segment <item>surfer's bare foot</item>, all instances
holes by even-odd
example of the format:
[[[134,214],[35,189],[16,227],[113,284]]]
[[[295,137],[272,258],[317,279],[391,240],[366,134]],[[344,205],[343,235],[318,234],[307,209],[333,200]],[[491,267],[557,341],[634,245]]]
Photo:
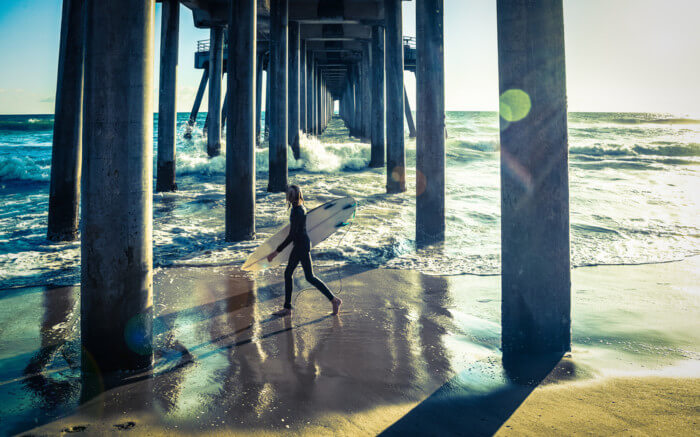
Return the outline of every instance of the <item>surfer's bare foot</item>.
[[[272,314],[279,317],[283,317],[291,315],[292,311],[290,310],[292,309],[284,308],[281,310],[277,311]]]
[[[341,306],[342,302],[342,301],[340,298],[336,297],[331,301],[333,307],[333,311],[332,313],[333,315],[337,315],[339,311],[339,307]]]

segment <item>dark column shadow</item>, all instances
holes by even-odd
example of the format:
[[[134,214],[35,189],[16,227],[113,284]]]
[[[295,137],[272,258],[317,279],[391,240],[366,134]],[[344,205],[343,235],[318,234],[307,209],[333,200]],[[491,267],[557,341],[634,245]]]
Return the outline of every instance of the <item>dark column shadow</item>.
[[[557,374],[569,373],[553,371],[560,367],[570,368],[571,363],[561,360],[563,353],[532,356],[505,356],[502,361],[505,381],[491,389],[484,390],[483,383],[495,377],[487,371],[482,374],[473,370],[468,370],[453,378],[402,418],[379,435],[385,436],[424,435],[464,435],[479,436],[493,435],[508,419],[526,399],[535,388],[549,376],[556,378]]]

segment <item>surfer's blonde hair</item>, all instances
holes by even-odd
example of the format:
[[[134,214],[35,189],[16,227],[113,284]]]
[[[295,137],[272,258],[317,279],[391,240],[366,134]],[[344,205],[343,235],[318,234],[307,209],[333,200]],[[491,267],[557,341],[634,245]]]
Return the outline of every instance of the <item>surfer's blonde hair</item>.
[[[304,200],[301,188],[297,185],[291,185],[287,188],[286,197],[287,207],[296,206],[302,204]]]

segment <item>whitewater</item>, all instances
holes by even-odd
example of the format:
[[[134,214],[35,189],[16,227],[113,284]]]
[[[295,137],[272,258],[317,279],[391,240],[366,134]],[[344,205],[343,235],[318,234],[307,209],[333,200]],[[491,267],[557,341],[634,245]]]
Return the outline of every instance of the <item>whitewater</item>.
[[[429,249],[415,250],[415,139],[406,138],[407,194],[386,195],[384,169],[369,169],[370,145],[349,136],[338,118],[320,138],[302,136],[300,160],[295,160],[289,150],[289,182],[301,185],[310,208],[340,196],[354,196],[359,202],[356,219],[347,232],[339,232],[312,251],[320,265],[357,264],[373,267],[412,269],[431,274],[464,274],[497,275],[500,270],[500,178],[498,114],[494,112],[448,112],[446,118],[449,137],[446,144],[447,241]],[[697,174],[700,162],[700,120],[672,114],[630,113],[569,113],[571,252],[573,266],[670,262],[700,254],[700,193]],[[154,194],[153,228],[155,268],[241,264],[258,244],[289,220],[282,193],[266,193],[268,160],[267,145],[263,142],[256,152],[257,185],[256,240],[232,244],[224,241],[224,187],[225,155],[208,159],[202,131],[197,127],[191,140],[183,138],[188,114],[179,113],[176,163],[178,192]],[[0,115],[0,289],[32,285],[78,284],[80,276],[80,242],[54,243],[46,239],[53,117],[49,115]],[[157,115],[154,119],[154,166],[157,146]],[[199,114],[198,125],[202,126],[206,114]]]

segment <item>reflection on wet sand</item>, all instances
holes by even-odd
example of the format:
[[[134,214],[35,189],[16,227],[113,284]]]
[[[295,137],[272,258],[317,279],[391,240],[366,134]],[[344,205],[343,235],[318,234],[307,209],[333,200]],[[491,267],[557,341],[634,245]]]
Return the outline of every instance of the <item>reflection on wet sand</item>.
[[[75,287],[43,288],[19,290],[3,298],[0,308],[0,424],[0,433],[19,431],[53,419],[60,414],[66,414],[76,407],[80,390],[79,377],[80,355],[78,341],[77,293]]]
[[[442,338],[449,329],[449,315],[443,307],[449,293],[447,283],[441,278],[427,279],[430,291],[424,294],[417,272],[407,279],[398,275],[390,282],[367,288],[367,281],[376,281],[363,272],[345,272],[343,296],[345,306],[338,317],[330,316],[326,299],[310,293],[299,299],[293,317],[283,318],[271,317],[282,289],[277,282],[263,284],[263,297],[258,296],[258,283],[233,271],[218,276],[198,274],[196,270],[187,270],[173,281],[174,286],[159,289],[156,299],[158,313],[154,325],[156,344],[155,367],[151,375],[130,375],[105,385],[106,392],[96,397],[83,396],[84,405],[78,407],[73,416],[77,422],[96,423],[134,421],[136,425],[148,423],[185,432],[209,429],[256,430],[299,429],[334,415],[353,415],[388,405],[418,402],[453,375]]]
[[[526,407],[534,396],[542,406],[553,402],[547,397],[571,380],[596,380],[612,357],[616,364],[629,353],[605,342],[609,330],[593,330],[597,307],[588,310],[584,305],[601,299],[588,297],[577,307],[579,324],[575,326],[588,343],[602,344],[601,349],[574,347],[575,361],[569,356],[502,357],[498,349],[500,335],[498,278],[428,276],[408,271],[349,268],[341,269],[343,306],[339,317],[330,316],[328,303],[319,293],[304,293],[296,302],[292,318],[271,317],[282,299],[282,279],[272,273],[253,279],[232,268],[210,269],[183,268],[161,271],[155,276],[155,365],[152,372],[103,379],[105,393],[87,395],[79,369],[70,363],[81,363],[76,328],[76,291],[49,290],[43,293],[18,293],[4,300],[14,311],[0,307],[0,412],[3,433],[55,434],[79,426],[95,434],[133,428],[145,434],[216,432],[249,433],[291,431],[314,435],[331,433],[403,435],[409,433],[443,434],[463,431],[488,435],[502,431],[515,416],[526,422],[540,413]],[[636,335],[641,345],[646,338],[660,339],[642,348],[640,365],[653,364],[650,350],[695,350],[686,343],[694,338],[688,334],[671,344],[662,343],[667,337],[651,337],[644,331]],[[669,311],[656,316],[665,323],[664,333],[679,333],[680,322],[669,315],[678,311],[669,305]],[[608,300],[610,311],[625,315],[612,307],[630,309],[628,302]],[[12,331],[10,322],[18,314],[24,330]],[[645,307],[627,316],[634,320],[651,311]],[[664,365],[672,358],[664,354],[654,359]],[[697,306],[688,305],[688,315],[697,314]],[[337,280],[328,283],[336,292],[340,287]],[[650,305],[648,300],[637,299],[637,305]],[[676,301],[687,294],[677,290]],[[579,402],[572,394],[569,405]],[[660,393],[667,386],[657,383]],[[603,365],[596,357],[608,359]]]
[[[306,425],[317,417],[329,414],[353,413],[381,405],[420,399],[427,388],[435,389],[445,381],[439,374],[450,374],[449,361],[440,338],[445,332],[434,319],[435,311],[427,308],[418,286],[392,287],[389,293],[370,293],[348,290],[343,296],[347,309],[335,318],[328,314],[327,302],[319,296],[307,296],[299,303],[292,318],[274,318],[269,316],[276,302],[256,300],[256,285],[251,279],[230,277],[225,282],[227,290],[218,289],[222,282],[208,285],[203,302],[215,301],[216,305],[209,305],[213,317],[200,322],[198,332],[208,331],[208,338],[180,339],[192,355],[195,365],[190,369],[184,385],[193,380],[206,381],[208,388],[198,398],[197,411],[214,423],[251,429],[288,429]],[[188,406],[184,401],[179,409],[170,410],[167,421],[181,429],[191,426]],[[345,282],[362,281],[361,275]]]
[[[79,365],[79,357],[76,353],[76,345],[66,345],[69,339],[75,336],[73,331],[77,328],[75,308],[76,304],[75,293],[72,286],[48,290],[43,293],[43,316],[40,328],[40,349],[33,355],[24,369],[25,377],[23,381],[27,388],[36,394],[40,400],[42,408],[52,409],[65,403],[77,393],[78,385],[68,379],[57,377],[46,371],[53,362],[58,353],[69,367],[74,368]]]

